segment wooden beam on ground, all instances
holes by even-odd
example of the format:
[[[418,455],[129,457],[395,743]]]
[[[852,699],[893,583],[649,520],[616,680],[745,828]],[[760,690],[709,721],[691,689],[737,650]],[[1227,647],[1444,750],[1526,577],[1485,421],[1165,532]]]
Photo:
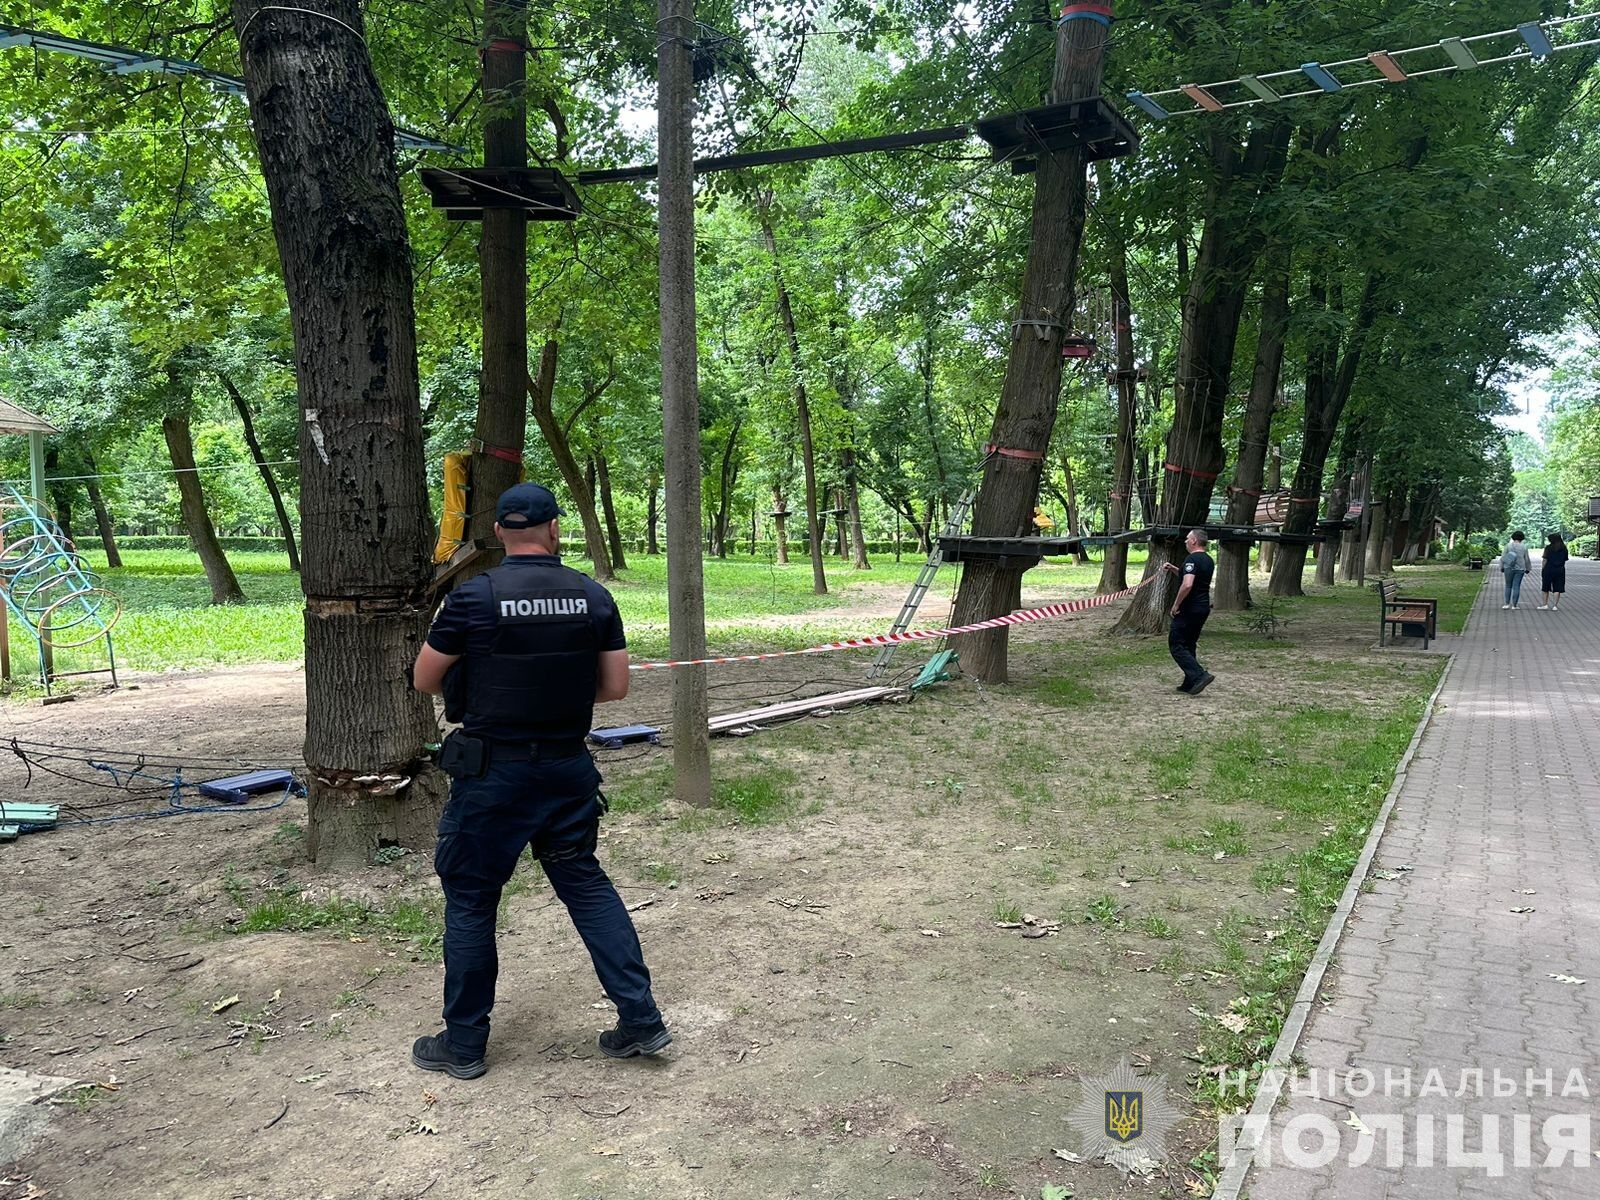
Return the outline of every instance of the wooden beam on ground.
[[[787,701],[754,709],[711,716],[708,729],[712,735],[725,734],[749,727],[758,727],[764,723],[833,711],[865,703],[904,698],[908,694],[903,688],[875,686]]]

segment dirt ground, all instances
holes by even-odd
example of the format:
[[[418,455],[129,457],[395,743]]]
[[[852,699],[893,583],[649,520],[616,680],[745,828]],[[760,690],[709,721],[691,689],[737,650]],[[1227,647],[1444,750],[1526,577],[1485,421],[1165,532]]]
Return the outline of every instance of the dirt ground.
[[[1219,926],[1242,928],[1248,954],[1263,954],[1285,898],[1251,880],[1257,864],[1320,836],[1291,814],[1234,811],[1227,798],[1165,775],[1152,753],[1323,703],[1385,707],[1439,666],[1437,659],[1374,652],[1366,607],[1291,626],[1288,643],[1255,648],[1235,617],[1217,617],[1201,652],[1222,681],[1198,700],[1176,695],[1163,641],[1105,638],[1112,613],[1014,631],[1014,683],[989,689],[964,679],[898,704],[796,723],[716,745],[718,777],[779,780],[795,797],[786,817],[756,826],[684,813],[665,798],[667,751],[602,756],[608,789],[629,801],[605,823],[602,851],[637,921],[675,1044],[659,1061],[606,1061],[592,1040],[613,1019],[567,916],[534,873],[503,910],[500,989],[487,1077],[463,1083],[412,1068],[410,1041],[438,1029],[440,966],[411,931],[230,932],[262,897],[298,890],[384,902],[438,894],[425,851],[361,873],[336,876],[310,869],[296,851],[303,801],[272,811],[65,827],[0,845],[7,918],[0,940],[0,1065],[101,1084],[56,1105],[47,1137],[0,1175],[0,1200],[24,1196],[417,1200],[421,1197],[697,1198],[1038,1196],[1043,1183],[1065,1184],[1078,1197],[1193,1195],[1178,1167],[1142,1181],[1056,1155],[1081,1149],[1068,1119],[1082,1079],[1133,1060],[1187,1098],[1196,1044],[1235,991],[1213,950]],[[52,707],[0,703],[0,737],[293,765],[302,730],[302,674],[288,666],[137,677],[137,686]],[[860,682],[868,657],[828,656],[736,667],[714,677],[717,711]],[[0,798],[83,805],[105,798],[98,788],[23,770],[9,755],[0,765]],[[1218,856],[1173,847],[1226,811],[1243,823],[1249,846]],[[666,717],[669,680],[643,674],[630,700],[603,714],[616,724]],[[1180,1164],[1215,1140],[1209,1123],[1191,1116],[1173,1141]],[[996,925],[1011,904],[1060,926],[1041,938]],[[1137,930],[1154,917],[1173,930],[1157,938]],[[1107,896],[1116,920],[1084,916]]]

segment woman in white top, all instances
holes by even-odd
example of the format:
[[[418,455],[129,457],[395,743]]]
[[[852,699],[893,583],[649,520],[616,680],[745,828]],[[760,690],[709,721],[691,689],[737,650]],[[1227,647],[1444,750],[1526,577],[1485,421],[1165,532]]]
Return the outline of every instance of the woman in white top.
[[[1522,530],[1513,532],[1510,543],[1502,555],[1501,564],[1505,582],[1505,602],[1502,609],[1517,609],[1522,579],[1531,571],[1531,559],[1525,543],[1525,535]]]

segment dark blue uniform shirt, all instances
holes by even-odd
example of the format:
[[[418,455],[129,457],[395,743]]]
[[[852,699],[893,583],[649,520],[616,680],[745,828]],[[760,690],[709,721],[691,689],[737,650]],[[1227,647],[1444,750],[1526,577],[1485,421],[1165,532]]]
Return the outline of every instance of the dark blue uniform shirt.
[[[442,654],[489,657],[493,651],[497,619],[489,576],[481,573],[450,591],[427,636],[427,644]],[[535,565],[564,577],[563,584],[579,579],[588,599],[588,614],[595,627],[597,651],[625,650],[626,642],[621,618],[613,597],[603,586],[580,573],[563,568],[558,555],[516,555],[505,558],[506,564]],[[462,725],[465,733],[493,740],[513,742],[534,740],[539,732],[534,726],[476,718],[469,711]],[[588,730],[572,730],[573,736],[582,737]],[[552,686],[560,686],[560,680],[550,680]]]
[[[1182,577],[1194,579],[1191,589],[1179,611],[1181,613],[1209,613],[1211,608],[1210,587],[1215,568],[1214,562],[1207,552],[1202,551],[1191,554],[1185,559],[1181,569]]]

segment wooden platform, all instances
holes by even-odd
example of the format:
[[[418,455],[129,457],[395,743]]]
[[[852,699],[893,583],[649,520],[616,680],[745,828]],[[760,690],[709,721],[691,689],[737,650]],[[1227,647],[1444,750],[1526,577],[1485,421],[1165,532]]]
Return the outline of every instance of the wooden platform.
[[[449,169],[425,168],[418,172],[421,181],[431,195],[434,209],[443,209],[449,220],[478,221],[486,208],[522,210],[528,220],[574,220],[582,208],[572,184],[559,172],[550,168],[496,168],[462,167]]]
[[[746,734],[759,731],[764,725],[791,720],[799,717],[820,715],[865,703],[904,699],[910,694],[901,687],[873,686],[783,702],[749,710],[712,716],[708,725],[711,735]]]
[[[939,539],[944,561],[956,562],[980,559],[999,562],[1002,569],[1025,569],[1037,565],[1043,558],[1077,553],[1086,544],[1086,539],[1079,537],[978,537],[966,535],[954,536],[941,535]]]
[[[994,159],[1013,162],[1013,171],[1026,171],[1033,166],[1030,160],[1042,152],[1081,147],[1090,162],[1136,154],[1140,135],[1107,99],[1096,96],[980,119],[976,123],[977,134],[991,145]]]

